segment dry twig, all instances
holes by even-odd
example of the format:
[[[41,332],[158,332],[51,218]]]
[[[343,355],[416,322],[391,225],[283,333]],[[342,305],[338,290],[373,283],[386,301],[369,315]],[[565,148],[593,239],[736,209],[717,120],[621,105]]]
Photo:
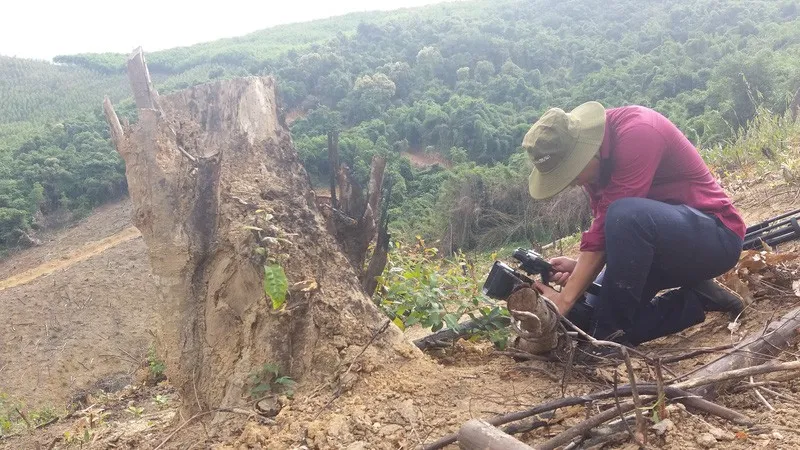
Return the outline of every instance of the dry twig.
[[[201,417],[209,414],[221,412],[251,416],[257,416],[255,412],[237,409],[223,408],[216,409],[205,411],[198,413],[188,419],[171,432],[154,450],[158,450],[164,446],[168,442],[180,431],[193,421]],[[259,420],[273,425],[275,424],[274,420],[262,417],[259,416]]]
[[[667,418],[668,414],[666,408],[666,398],[664,392],[664,385],[662,369],[662,359],[658,358],[656,361],[655,372],[656,376],[657,396],[657,410],[659,421]]]
[[[631,387],[631,393],[633,402],[635,409],[637,433],[634,435],[634,439],[640,446],[644,446],[647,442],[647,425],[645,420],[641,411],[642,405],[640,400],[635,377],[635,373],[628,353],[625,347],[621,347],[621,354],[624,359],[628,375],[629,382]]]
[[[613,379],[614,384],[613,388],[615,406],[622,422],[628,434],[635,441],[637,441],[636,437],[627,420],[626,420],[624,412],[622,410],[617,392],[618,386],[618,371],[615,367]]]
[[[599,400],[610,399],[615,395],[624,396],[631,396],[631,389],[630,385],[624,385],[615,390],[606,390],[582,396],[557,399],[529,409],[498,416],[487,420],[493,427],[517,421],[533,416],[565,407],[585,404]],[[753,422],[746,416],[738,412],[699,397],[684,390],[670,386],[666,386],[663,391],[667,398],[681,403],[688,407],[731,421],[739,425],[749,425]],[[424,447],[423,450],[438,450],[457,441],[457,434],[449,434]],[[645,395],[657,395],[658,391],[656,385],[652,384],[637,385],[639,393]]]
[[[587,433],[592,429],[614,418],[619,414],[623,414],[628,412],[636,407],[631,401],[621,405],[617,408],[611,408],[584,421],[568,429],[545,442],[536,446],[536,450],[553,450],[572,441],[574,439]]]
[[[759,389],[759,388],[755,387],[753,391],[756,397],[766,406],[768,410],[773,411],[775,410],[773,406],[764,398]],[[750,382],[753,383],[754,381],[752,376],[750,376]]]

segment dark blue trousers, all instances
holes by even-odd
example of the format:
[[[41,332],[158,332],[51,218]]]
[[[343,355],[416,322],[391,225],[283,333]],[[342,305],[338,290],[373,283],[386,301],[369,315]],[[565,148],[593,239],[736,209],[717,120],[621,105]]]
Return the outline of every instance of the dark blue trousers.
[[[606,248],[606,267],[596,281],[602,285],[601,296],[587,295],[586,302],[591,312],[587,331],[598,339],[603,339],[620,330],[624,331],[624,340],[633,345],[678,332],[705,320],[705,311],[698,294],[690,289],[693,285],[720,275],[734,267],[742,250],[742,239],[715,218],[685,205],[672,205],[644,198],[624,198],[613,203],[608,209],[605,224]],[[656,297],[657,292],[671,288],[678,288]]]

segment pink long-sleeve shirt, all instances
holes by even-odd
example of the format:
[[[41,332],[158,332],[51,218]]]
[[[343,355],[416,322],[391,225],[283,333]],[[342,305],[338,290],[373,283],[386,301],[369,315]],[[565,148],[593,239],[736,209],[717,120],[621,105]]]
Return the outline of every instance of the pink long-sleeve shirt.
[[[746,225],[729,198],[714,178],[697,150],[676,126],[661,114],[651,109],[639,106],[628,106],[606,110],[606,134],[600,149],[601,167],[606,167],[607,179],[596,185],[586,185],[594,218],[590,227],[582,236],[580,251],[603,251],[605,247],[605,218],[608,207],[616,200],[628,197],[642,197],[670,204],[684,204],[710,215],[716,216],[728,228],[741,237],[745,235]]]

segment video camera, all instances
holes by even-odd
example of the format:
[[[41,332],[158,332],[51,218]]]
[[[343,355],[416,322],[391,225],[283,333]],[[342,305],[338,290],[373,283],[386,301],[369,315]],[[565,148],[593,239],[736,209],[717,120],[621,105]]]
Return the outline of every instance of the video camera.
[[[493,299],[504,300],[521,285],[529,285],[533,283],[531,276],[538,274],[541,278],[542,283],[549,284],[552,265],[539,254],[532,250],[517,248],[512,255],[520,264],[518,268],[525,272],[524,274],[519,271],[500,261],[495,261],[483,287],[483,293]],[[598,296],[600,292],[600,285],[594,282],[586,291]]]

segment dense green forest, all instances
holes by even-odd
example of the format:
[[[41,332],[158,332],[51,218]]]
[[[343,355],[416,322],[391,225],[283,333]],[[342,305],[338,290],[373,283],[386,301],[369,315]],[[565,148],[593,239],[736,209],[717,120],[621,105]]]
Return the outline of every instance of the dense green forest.
[[[631,104],[650,106],[670,117],[699,148],[713,149],[726,144],[761,111],[781,116],[800,85],[800,4],[791,0],[689,0],[674,4],[652,0],[623,0],[609,3],[598,0],[478,0],[384,13],[355,14],[321,21],[277,27],[241,37],[147,54],[148,63],[158,89],[164,93],[217,79],[249,75],[277,76],[282,106],[291,124],[294,141],[313,182],[321,185],[328,175],[325,134],[332,130],[340,131],[340,155],[360,181],[366,179],[370,158],[377,153],[389,155],[392,190],[391,215],[394,232],[444,240],[445,246],[467,248],[491,246],[519,238],[544,240],[576,231],[587,219],[585,201],[580,193],[570,192],[551,202],[533,203],[526,195],[527,162],[518,148],[525,131],[548,106],[567,108],[595,99],[609,107]],[[64,208],[81,212],[125,193],[121,164],[111,148],[98,108],[104,94],[120,101],[129,92],[124,80],[124,54],[82,54],[58,56],[53,64],[0,57],[0,246],[15,246],[18,232],[35,225],[35,214]],[[405,152],[442,154],[450,167],[415,168],[402,156]]]

